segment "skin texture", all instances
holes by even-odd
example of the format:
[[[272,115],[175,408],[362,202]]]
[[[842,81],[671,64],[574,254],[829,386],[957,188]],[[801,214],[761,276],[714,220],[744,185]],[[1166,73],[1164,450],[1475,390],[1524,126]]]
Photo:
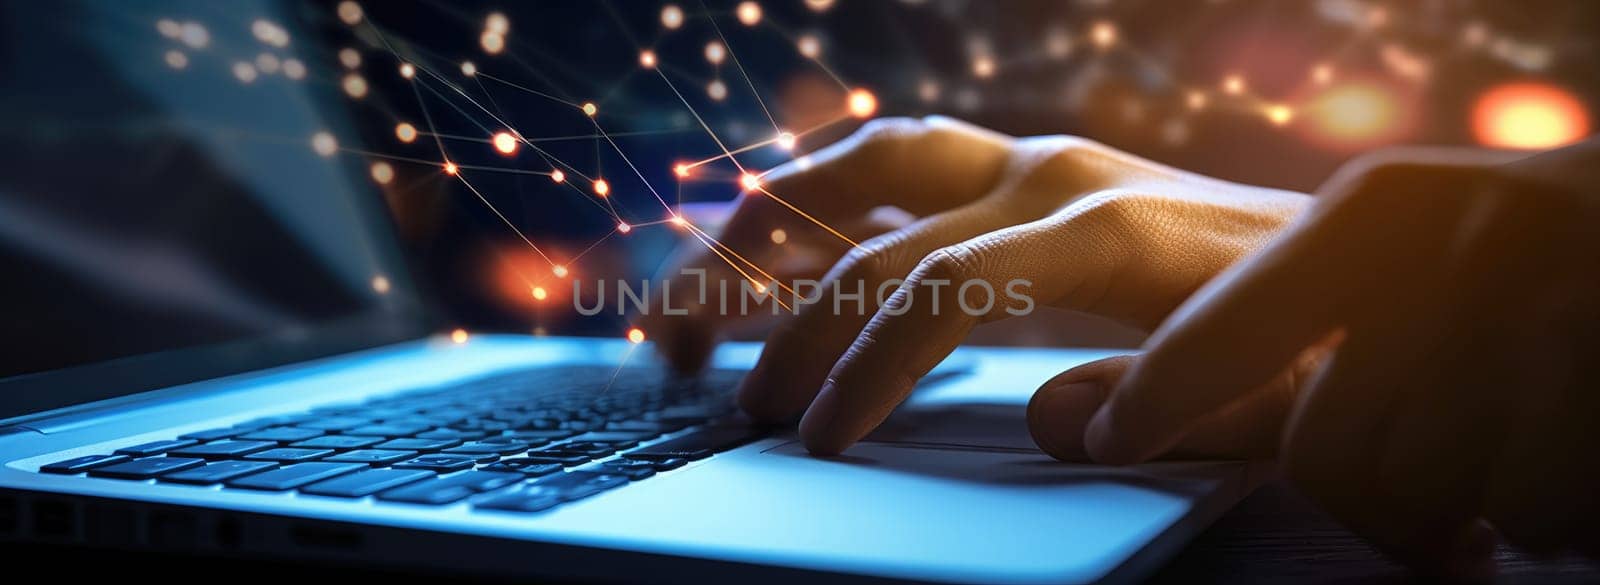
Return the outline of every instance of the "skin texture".
[[[1595,192],[1600,151],[1595,144],[1533,156],[1455,150],[1392,151],[1355,160],[1320,189],[1317,197],[1230,183],[1172,169],[1085,140],[1066,137],[1011,138],[947,119],[877,120],[845,141],[812,154],[810,166],[785,165],[766,176],[767,188],[861,244],[855,248],[758,192],[743,198],[720,240],[779,280],[821,278],[823,299],[782,317],[718,315],[715,307],[690,305],[685,317],[653,311],[642,322],[674,368],[690,372],[701,367],[717,339],[731,330],[771,327],[765,351],[740,390],[740,406],[758,420],[798,423],[806,447],[818,455],[838,454],[877,426],[977,323],[1009,317],[1005,296],[985,315],[969,316],[949,286],[936,302],[916,286],[934,280],[1032,281],[1027,291],[1039,305],[1100,314],[1153,332],[1143,353],[1082,365],[1045,382],[1028,408],[1029,429],[1042,450],[1062,460],[1128,465],[1158,457],[1278,457],[1287,478],[1350,527],[1417,569],[1456,578],[1490,575],[1495,537],[1532,550],[1600,552],[1600,540],[1580,529],[1600,519],[1599,486],[1591,450],[1600,394],[1592,391],[1600,332],[1600,198]],[[704,269],[708,283],[744,278],[701,247],[673,266]],[[832,281],[867,291],[868,311],[834,311]],[[674,276],[677,290],[694,290],[700,276]],[[870,292],[887,281],[895,292],[879,303]],[[768,234],[777,226],[789,236],[780,246]]]

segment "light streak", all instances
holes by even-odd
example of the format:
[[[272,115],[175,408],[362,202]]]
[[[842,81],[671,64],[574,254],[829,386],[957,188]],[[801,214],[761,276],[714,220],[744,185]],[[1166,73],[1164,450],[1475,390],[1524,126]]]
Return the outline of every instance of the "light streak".
[[[772,192],[764,187],[758,185],[756,190],[766,195],[773,200],[779,203],[793,212],[825,230],[854,248],[860,248],[859,244],[827,224],[805,212]]]

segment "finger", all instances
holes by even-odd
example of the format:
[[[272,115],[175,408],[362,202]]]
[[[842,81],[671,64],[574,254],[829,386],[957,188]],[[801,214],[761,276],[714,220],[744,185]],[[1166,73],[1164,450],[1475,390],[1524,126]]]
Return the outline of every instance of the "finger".
[[[742,409],[760,420],[787,421],[809,404],[830,368],[877,309],[880,289],[911,272],[919,259],[938,248],[1015,222],[1008,210],[993,200],[986,200],[922,220],[903,229],[863,243],[822,279],[821,294],[814,302],[798,306],[798,313],[780,323],[769,337],[756,366],[740,385],[739,399]]]
[[[1229,269],[1192,295],[1147,342],[1149,351],[1092,419],[1084,440],[1095,461],[1120,464],[1141,461],[1171,448],[1199,419],[1269,381],[1310,344],[1334,330],[1355,307],[1382,305],[1384,290],[1404,286],[1419,273],[1434,271],[1450,242],[1449,234],[1462,215],[1461,197],[1477,176],[1416,166],[1395,166],[1363,171],[1330,190],[1319,207],[1255,257]]]
[[[878,425],[924,375],[941,360],[981,321],[1029,313],[1037,303],[1051,303],[1069,296],[1078,284],[1114,270],[1120,259],[1096,254],[1123,226],[1101,219],[1099,212],[1070,207],[1047,218],[999,230],[936,251],[924,258],[850,343],[827,375],[801,422],[801,435],[811,452],[822,454],[838,453]]]
[[[1232,407],[1206,417],[1163,458],[1230,459],[1257,459],[1269,457],[1276,453],[1283,426],[1296,396],[1297,384],[1307,369],[1315,366],[1316,358],[1309,356]],[[1042,451],[1062,461],[1084,462],[1089,460],[1083,441],[1084,431],[1089,421],[1127,371],[1137,360],[1137,356],[1119,356],[1085,364],[1062,373],[1043,384],[1029,403],[1027,414],[1030,433]]]
[[[1355,325],[1323,371],[1309,385],[1286,430],[1282,457],[1285,476],[1338,520],[1379,547],[1383,552],[1425,573],[1460,578],[1481,578],[1493,572],[1493,535],[1479,519],[1480,467],[1474,463],[1485,450],[1470,433],[1494,434],[1492,428],[1464,429],[1482,421],[1481,408],[1460,408],[1453,396],[1472,389],[1467,371],[1451,373],[1444,369],[1460,364],[1443,357],[1451,348],[1439,342],[1455,311],[1424,305],[1424,291]]]

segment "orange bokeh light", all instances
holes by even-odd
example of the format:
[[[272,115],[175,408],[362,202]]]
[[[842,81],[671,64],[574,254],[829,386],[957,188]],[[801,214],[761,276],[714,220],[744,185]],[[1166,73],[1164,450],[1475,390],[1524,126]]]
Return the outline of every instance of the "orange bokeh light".
[[[870,92],[864,89],[859,88],[849,92],[847,99],[847,105],[849,113],[853,116],[859,118],[868,118],[874,114],[878,105],[876,97]]]
[[[454,330],[450,333],[450,337],[451,341],[457,344],[465,344],[469,339],[469,334],[466,330],[458,328]]]
[[[1494,87],[1478,98],[1472,111],[1472,125],[1475,137],[1479,143],[1489,147],[1519,149],[1541,149],[1557,147],[1575,142],[1587,136],[1591,132],[1589,115],[1582,102],[1573,94],[1564,88],[1540,82],[1515,82]]]
[[[645,339],[645,334],[640,328],[630,328],[626,335],[628,341],[635,344],[642,343]]]
[[[518,141],[513,135],[507,132],[500,132],[493,135],[492,142],[495,149],[502,154],[509,155],[514,154],[518,147]]]

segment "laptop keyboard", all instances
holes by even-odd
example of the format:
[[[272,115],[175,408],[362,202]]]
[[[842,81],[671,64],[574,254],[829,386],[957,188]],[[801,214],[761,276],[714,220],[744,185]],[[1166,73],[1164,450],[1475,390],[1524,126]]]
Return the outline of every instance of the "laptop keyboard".
[[[743,371],[713,370],[694,380],[671,378],[653,369],[592,366],[561,366],[529,369],[480,378],[453,385],[384,396],[356,404],[325,407],[298,414],[269,417],[226,428],[211,429],[41,466],[40,472],[122,480],[206,486],[220,485],[226,490],[290,492],[329,498],[367,498],[406,505],[439,506],[468,500],[476,510],[522,513],[538,512],[651,477],[763,437],[764,431],[736,419],[730,395]]]

